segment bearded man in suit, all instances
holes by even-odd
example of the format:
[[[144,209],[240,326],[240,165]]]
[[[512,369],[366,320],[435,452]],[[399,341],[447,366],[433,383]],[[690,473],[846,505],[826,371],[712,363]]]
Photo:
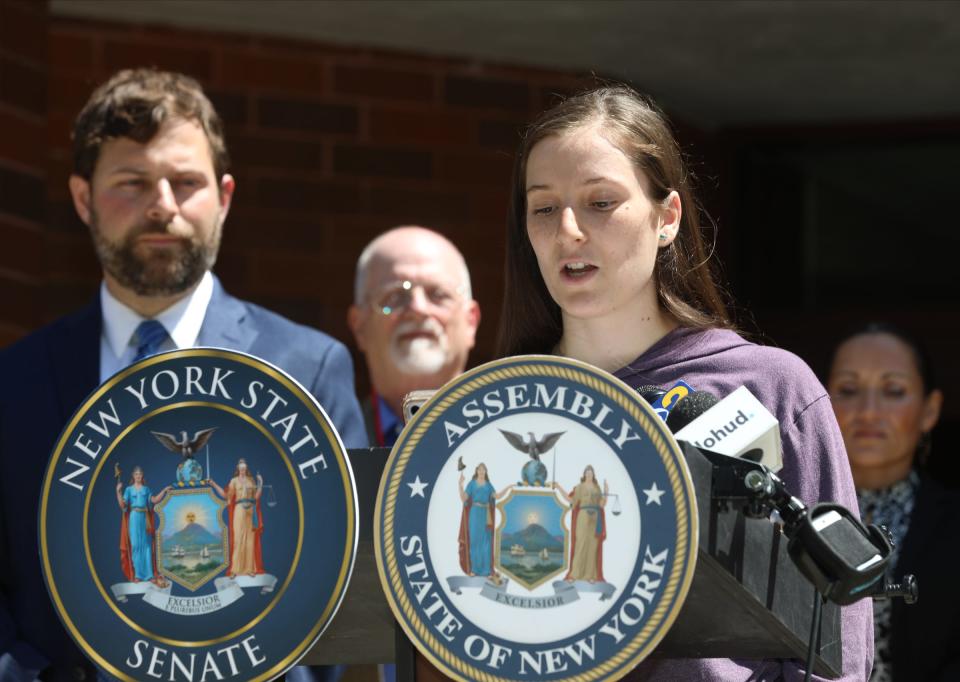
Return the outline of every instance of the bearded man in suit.
[[[88,227],[104,274],[99,293],[90,304],[0,351],[0,373],[6,386],[0,397],[0,649],[0,681],[93,679],[97,673],[61,627],[47,596],[38,559],[36,519],[37,495],[50,451],[71,414],[99,384],[135,360],[152,353],[196,346],[211,346],[239,350],[265,359],[288,372],[320,401],[348,448],[366,446],[361,413],[354,392],[352,363],[345,347],[330,337],[227,294],[212,272],[235,187],[219,116],[197,82],[184,75],[147,69],[121,71],[96,90],[76,120],[73,133],[74,167],[68,184],[77,213]]]

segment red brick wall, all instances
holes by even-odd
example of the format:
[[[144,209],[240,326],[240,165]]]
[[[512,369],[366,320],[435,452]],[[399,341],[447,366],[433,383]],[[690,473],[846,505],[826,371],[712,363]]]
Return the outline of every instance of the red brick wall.
[[[46,37],[47,13],[46,4],[24,0],[0,0],[0,246],[0,346],[11,342],[39,324],[43,318],[42,294],[45,268],[44,248],[45,232],[45,154],[44,137],[47,60]]]
[[[253,36],[98,23],[52,18],[49,27],[48,195],[52,209],[49,277],[50,317],[75,306],[93,292],[99,276],[85,228],[73,215],[65,183],[70,170],[69,133],[71,121],[93,87],[119,68],[146,65],[179,70],[197,77],[205,86],[225,120],[238,188],[216,270],[229,290],[348,341],[345,312],[351,301],[354,263],[363,246],[378,233],[398,223],[417,223],[433,227],[453,240],[466,255],[484,315],[473,363],[491,358],[502,287],[503,233],[511,159],[519,127],[547,105],[552,93],[576,88],[583,82],[569,74],[368,49],[357,49]]]

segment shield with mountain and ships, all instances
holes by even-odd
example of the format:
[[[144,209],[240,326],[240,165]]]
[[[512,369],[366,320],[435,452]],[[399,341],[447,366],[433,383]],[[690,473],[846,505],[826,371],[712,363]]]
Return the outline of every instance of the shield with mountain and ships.
[[[222,516],[224,503],[214,495],[210,487],[174,490],[155,508],[160,519],[159,530],[156,534],[158,565],[159,573],[193,592],[215,577],[226,568],[228,559],[227,528]]]
[[[562,521],[565,510],[553,491],[513,489],[504,501],[498,504],[501,514],[501,524],[497,531],[496,547],[497,551],[496,562],[498,569],[528,589],[532,590],[567,569],[569,533]]]

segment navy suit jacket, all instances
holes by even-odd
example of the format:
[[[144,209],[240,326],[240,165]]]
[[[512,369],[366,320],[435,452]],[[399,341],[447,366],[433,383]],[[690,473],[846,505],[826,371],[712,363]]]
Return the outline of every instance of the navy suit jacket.
[[[68,419],[98,385],[102,316],[98,297],[90,306],[64,317],[0,352],[0,473],[0,682],[32,680],[38,670],[44,670],[43,679],[64,680],[90,679],[94,669],[72,641],[54,612],[43,581],[39,559],[37,518],[42,479],[52,449]],[[348,350],[339,342],[320,332],[297,324],[260,307],[229,296],[217,282],[196,344],[238,350],[264,359],[289,373],[319,400],[348,448],[367,446],[362,416],[354,391],[353,366]]]

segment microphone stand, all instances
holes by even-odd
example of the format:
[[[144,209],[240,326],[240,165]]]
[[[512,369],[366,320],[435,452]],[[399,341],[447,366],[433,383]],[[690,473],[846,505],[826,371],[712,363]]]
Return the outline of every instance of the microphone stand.
[[[773,518],[776,514],[782,523],[782,532],[789,539],[788,552],[800,571],[815,586],[814,607],[806,666],[806,681],[810,677],[813,658],[819,638],[822,602],[828,599],[840,605],[846,605],[867,597],[875,599],[903,598],[908,605],[918,600],[918,583],[913,575],[905,576],[902,583],[890,584],[884,580],[894,540],[886,527],[871,524],[865,527],[850,510],[834,503],[822,503],[810,508],[789,492],[781,479],[759,462],[763,453],[759,450],[751,450],[736,458],[708,451],[700,451],[713,465],[712,498],[722,511],[734,505],[750,518]]]

